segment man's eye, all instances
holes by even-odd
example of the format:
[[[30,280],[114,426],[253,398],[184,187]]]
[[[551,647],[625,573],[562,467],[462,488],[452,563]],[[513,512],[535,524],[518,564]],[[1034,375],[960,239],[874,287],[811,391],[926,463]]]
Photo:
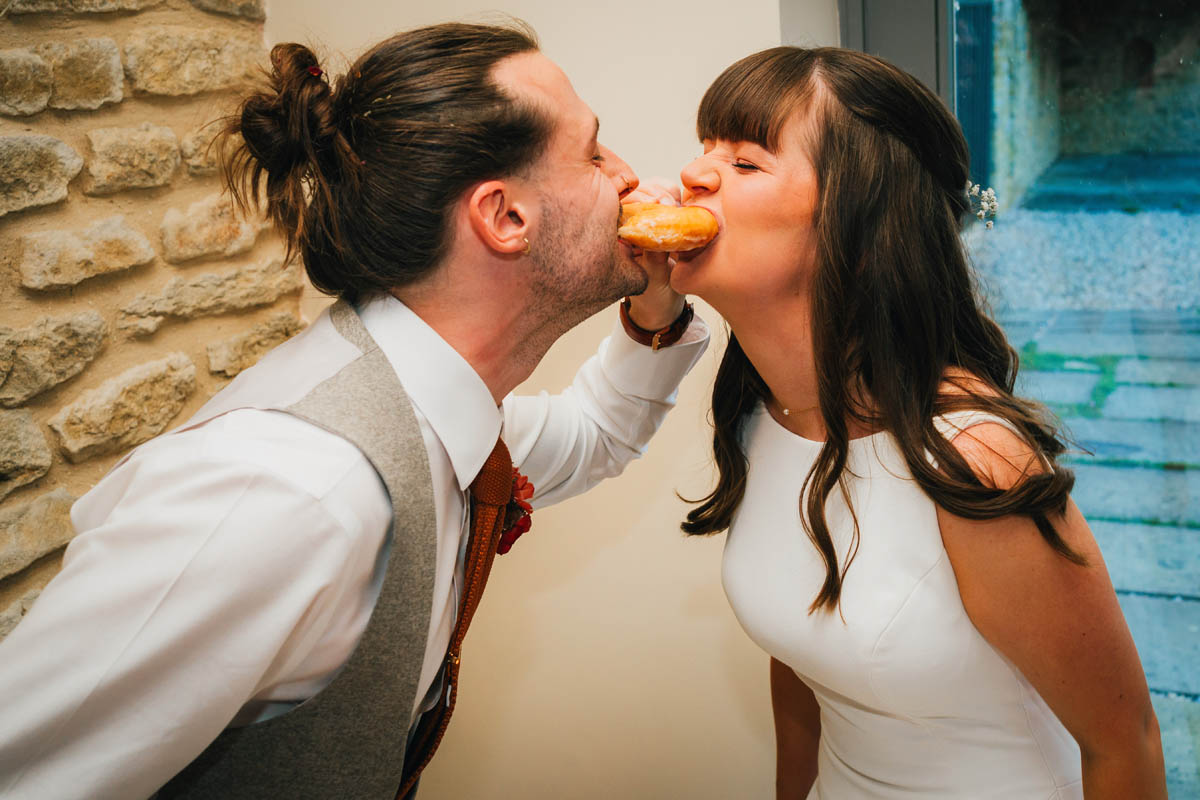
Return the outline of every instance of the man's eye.
[[[606,160],[604,156],[600,154],[595,154],[597,155],[592,156],[592,161],[598,164],[602,163]]]

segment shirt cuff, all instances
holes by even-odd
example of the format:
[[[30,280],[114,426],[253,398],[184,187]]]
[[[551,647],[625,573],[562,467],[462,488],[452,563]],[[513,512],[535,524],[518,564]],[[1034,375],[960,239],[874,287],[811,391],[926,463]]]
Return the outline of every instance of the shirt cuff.
[[[630,338],[618,319],[614,323],[612,332],[602,345],[601,356],[601,367],[608,380],[622,394],[652,400],[664,400],[669,398],[706,349],[710,340],[709,327],[699,316],[695,316],[680,340],[674,344],[655,350]]]

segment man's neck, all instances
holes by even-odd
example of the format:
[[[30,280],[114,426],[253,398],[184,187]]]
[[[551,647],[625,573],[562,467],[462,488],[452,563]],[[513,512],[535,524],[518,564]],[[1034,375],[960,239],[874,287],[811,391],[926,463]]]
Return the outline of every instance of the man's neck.
[[[467,361],[487,386],[497,404],[532,372],[552,342],[542,344],[539,337],[524,336],[522,329],[526,328],[519,312],[509,309],[488,309],[450,304],[411,302],[405,298],[400,298],[427,324]]]
[[[415,313],[465,359],[485,383],[497,404],[532,373],[552,344],[564,333],[599,309],[547,309],[531,303],[527,293],[511,286],[471,287],[465,290],[452,287],[447,280],[394,290],[392,294]]]

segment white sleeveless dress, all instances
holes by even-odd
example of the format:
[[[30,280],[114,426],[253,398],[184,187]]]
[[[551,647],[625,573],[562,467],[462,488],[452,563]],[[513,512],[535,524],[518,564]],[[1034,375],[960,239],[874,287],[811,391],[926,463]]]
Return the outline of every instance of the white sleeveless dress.
[[[785,430],[760,406],[747,422],[744,439],[750,464],[746,492],[730,528],[724,552],[723,585],[734,612],[749,636],[773,657],[791,667],[814,692],[822,713],[818,776],[808,800],[927,798],[1031,800],[1055,799],[1082,800],[1080,752],[1075,741],[1019,670],[984,639],[966,615],[941,537],[934,504],[913,480],[893,437],[887,431],[850,442],[851,498],[860,523],[860,545],[843,583],[841,612],[807,612],[825,577],[825,566],[800,524],[800,487],[821,445]],[[837,489],[827,502],[827,516],[841,565],[847,558],[854,526]],[[938,421],[945,436],[995,418],[967,411]]]

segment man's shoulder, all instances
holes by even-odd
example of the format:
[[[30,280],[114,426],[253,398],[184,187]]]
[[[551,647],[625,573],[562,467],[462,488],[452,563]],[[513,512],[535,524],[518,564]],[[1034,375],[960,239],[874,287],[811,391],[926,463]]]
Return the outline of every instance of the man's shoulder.
[[[129,525],[155,531],[164,548],[212,547],[223,553],[240,553],[245,549],[296,552],[323,542],[329,553],[369,554],[372,559],[394,518],[388,493],[366,457],[350,442],[286,413],[245,408],[217,417],[200,426],[161,436],[141,446],[74,504],[70,515],[78,533],[75,550],[87,550],[86,544],[123,536]]]
[[[307,495],[326,505],[344,507],[363,503],[389,502],[383,485],[371,464],[359,448],[346,439],[294,415],[282,411],[243,407],[221,414],[196,426],[163,435],[139,447],[123,467],[146,478],[183,468],[190,482],[236,487],[257,480],[267,480],[277,488]]]
[[[181,427],[186,428],[240,408],[281,409],[294,405],[323,383],[363,356],[363,352],[339,334],[330,321],[328,314],[323,314],[306,329],[264,355],[259,362],[238,374],[234,380],[214,395]]]

